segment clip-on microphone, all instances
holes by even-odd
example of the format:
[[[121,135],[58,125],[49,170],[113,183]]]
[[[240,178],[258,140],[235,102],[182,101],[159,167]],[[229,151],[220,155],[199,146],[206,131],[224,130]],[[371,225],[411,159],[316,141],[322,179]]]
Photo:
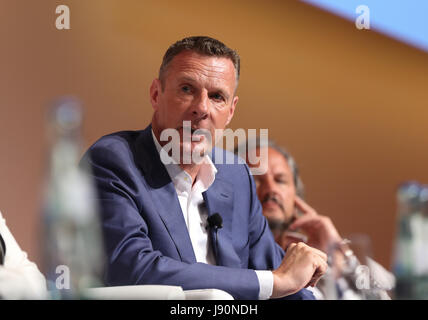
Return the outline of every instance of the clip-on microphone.
[[[208,217],[207,220],[208,224],[207,228],[216,230],[215,231],[216,243],[216,250],[218,254],[218,229],[222,228],[223,226],[223,221],[221,215],[218,213],[214,213],[214,214]]]
[[[215,230],[219,229],[223,227],[223,221],[221,215],[218,213],[214,213],[214,214],[210,216],[207,219],[209,229],[210,228],[215,228]]]

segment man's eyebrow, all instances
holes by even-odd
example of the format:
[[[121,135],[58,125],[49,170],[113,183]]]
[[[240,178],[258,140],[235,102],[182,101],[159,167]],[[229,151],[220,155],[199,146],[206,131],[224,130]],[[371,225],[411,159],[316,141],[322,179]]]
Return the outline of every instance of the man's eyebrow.
[[[196,82],[196,80],[190,77],[186,76],[179,77],[179,82]]]
[[[274,175],[278,177],[288,178],[289,176],[290,175],[284,172],[279,172],[274,174]]]
[[[191,77],[187,76],[182,76],[178,78],[179,83],[180,82],[186,82],[191,84],[193,83],[197,83],[197,80]],[[222,89],[224,88],[217,87],[210,91],[212,92],[219,93],[223,95],[226,99],[226,100],[229,99],[229,95],[226,90]]]

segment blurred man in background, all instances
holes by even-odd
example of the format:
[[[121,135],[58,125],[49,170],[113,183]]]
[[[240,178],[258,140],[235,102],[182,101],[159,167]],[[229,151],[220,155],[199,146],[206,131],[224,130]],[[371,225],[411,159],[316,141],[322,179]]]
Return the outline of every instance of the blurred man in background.
[[[253,175],[256,185],[257,194],[262,205],[263,213],[267,220],[276,242],[285,250],[293,243],[303,242],[324,252],[330,256],[330,263],[334,264],[336,275],[336,283],[332,286],[335,292],[327,291],[331,289],[323,278],[317,287],[313,289],[315,296],[319,299],[330,298],[361,299],[362,297],[355,286],[355,269],[360,265],[348,244],[348,240],[342,238],[330,218],[319,214],[303,200],[304,194],[304,186],[299,174],[299,170],[296,161],[287,151],[271,140],[265,145],[260,145],[260,140],[253,149],[249,149],[249,142],[245,143],[245,148],[238,146],[235,153],[245,150],[246,154],[241,154],[242,158],[246,160],[250,168],[257,168],[262,165],[267,166],[265,174],[257,174]],[[392,288],[394,280],[390,273],[374,261],[368,258],[372,274],[372,284],[378,287],[370,293],[370,298],[381,299],[389,299],[388,294],[384,291]],[[261,156],[265,155],[266,159],[260,158],[260,162],[254,163],[248,161],[250,152],[255,152]],[[348,272],[353,283],[349,283],[341,276]],[[267,152],[261,152],[261,148],[267,148]]]
[[[287,248],[289,244],[301,241],[303,238],[311,246],[319,249],[327,253],[329,246],[341,243],[343,240],[329,217],[320,215],[303,200],[304,192],[303,184],[300,178],[297,164],[291,155],[272,141],[270,140],[267,153],[268,158],[267,163],[267,173],[260,175],[254,175],[257,190],[257,194],[262,205],[264,215],[267,219],[277,241],[283,249]],[[304,232],[305,236],[293,231],[300,229]],[[255,167],[256,165],[249,163],[249,167]]]
[[[43,299],[47,297],[46,282],[44,277],[37,267],[36,264],[28,260],[27,255],[19,246],[6,224],[5,220],[0,211],[0,299]]]

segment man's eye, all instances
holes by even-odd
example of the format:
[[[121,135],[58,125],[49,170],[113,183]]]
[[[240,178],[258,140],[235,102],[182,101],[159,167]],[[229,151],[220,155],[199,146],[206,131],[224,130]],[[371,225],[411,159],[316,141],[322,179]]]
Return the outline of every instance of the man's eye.
[[[181,90],[186,93],[190,93],[191,91],[191,90],[190,86],[185,85],[187,86],[182,86]]]
[[[212,94],[211,97],[212,99],[220,101],[224,101],[224,97],[220,94],[218,93],[214,93],[216,94]]]

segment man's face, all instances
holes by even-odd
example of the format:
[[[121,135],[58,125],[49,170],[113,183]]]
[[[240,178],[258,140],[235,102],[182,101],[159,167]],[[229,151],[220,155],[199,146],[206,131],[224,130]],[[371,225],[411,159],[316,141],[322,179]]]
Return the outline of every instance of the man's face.
[[[256,183],[257,193],[263,209],[263,213],[268,220],[289,223],[294,216],[295,208],[296,188],[294,182],[293,175],[287,161],[284,156],[274,149],[269,148],[267,153],[268,159],[267,163],[268,167],[266,173],[262,175],[255,175],[254,178]]]
[[[238,98],[234,95],[236,87],[236,72],[231,59],[221,57],[204,56],[191,51],[183,51],[172,59],[167,68],[162,82],[158,79],[154,80],[150,89],[151,102],[154,109],[152,124],[153,130],[158,139],[163,129],[176,129],[180,134],[180,150],[191,151],[196,150],[204,152],[215,143],[215,130],[225,128],[232,118]],[[211,135],[211,141],[207,141],[204,135],[199,135],[200,141],[193,141],[189,143],[183,144],[183,121],[191,121],[192,134],[197,129],[208,131]],[[166,143],[159,141],[162,145]]]

